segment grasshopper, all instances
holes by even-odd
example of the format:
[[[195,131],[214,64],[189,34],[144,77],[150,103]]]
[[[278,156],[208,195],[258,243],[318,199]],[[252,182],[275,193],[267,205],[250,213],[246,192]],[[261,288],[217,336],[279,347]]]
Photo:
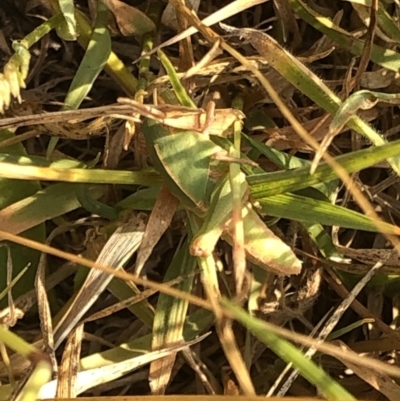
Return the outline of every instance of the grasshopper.
[[[163,125],[179,130],[188,130],[200,133],[207,133],[211,135],[226,137],[232,132],[233,123],[238,120],[243,120],[245,116],[240,110],[230,108],[222,109],[214,109],[214,105],[211,101],[206,110],[200,109],[195,109],[183,106],[166,104],[160,105],[146,105],[129,98],[118,98],[118,103],[132,107],[132,111],[139,114],[144,117],[152,119]]]
[[[218,157],[224,150],[213,142],[212,135],[226,137],[231,133],[234,122],[245,118],[241,111],[233,109],[213,110],[212,106],[206,110],[167,105],[157,106],[141,104],[133,100],[122,98],[118,102],[132,107],[132,112],[145,116],[142,127],[147,148],[154,166],[165,180],[165,184],[173,195],[188,209],[192,211],[203,220],[203,226],[192,242],[190,249],[192,254],[199,257],[205,257],[211,254],[220,236],[232,244],[233,240],[232,202],[231,189],[227,174],[227,163],[221,163]],[[240,172],[239,182],[243,208],[242,213],[245,237],[244,247],[247,259],[263,268],[283,275],[298,274],[301,269],[301,264],[290,248],[272,233],[254,210],[248,199],[248,186],[244,172]]]

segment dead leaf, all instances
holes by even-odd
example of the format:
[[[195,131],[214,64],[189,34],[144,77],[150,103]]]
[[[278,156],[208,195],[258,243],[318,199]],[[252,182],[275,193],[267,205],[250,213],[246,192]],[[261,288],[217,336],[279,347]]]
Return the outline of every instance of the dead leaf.
[[[140,247],[138,251],[137,259],[135,269],[135,274],[140,275],[145,263],[148,259],[152,251],[159,240],[169,226],[179,203],[179,201],[175,196],[171,194],[167,187],[163,186],[158,196],[146,227]]]
[[[119,29],[124,36],[140,36],[147,33],[152,31],[156,28],[154,24],[146,15],[136,8],[128,5],[118,0],[102,0],[107,7],[113,14],[116,20]]]

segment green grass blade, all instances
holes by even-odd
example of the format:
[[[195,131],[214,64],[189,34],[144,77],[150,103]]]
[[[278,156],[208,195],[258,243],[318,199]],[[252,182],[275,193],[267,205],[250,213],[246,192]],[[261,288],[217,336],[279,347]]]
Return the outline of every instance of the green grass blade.
[[[157,53],[161,62],[166,70],[170,80],[172,86],[176,96],[181,105],[192,108],[197,108],[192,100],[181,83],[174,67],[171,62],[165,54],[165,53],[160,50],[159,49]]]
[[[74,12],[74,1],[72,0],[59,0],[59,3],[60,9],[65,19],[66,24],[69,37],[76,39],[77,35],[77,26],[75,17]]]
[[[257,150],[266,157],[277,166],[283,169],[287,170],[302,167],[310,167],[310,161],[289,154],[278,150],[266,145],[259,141],[254,139],[249,135],[242,133],[243,138],[245,143],[249,144],[252,148]]]
[[[310,169],[311,163],[309,160],[305,160],[288,154],[284,152],[281,152],[273,148],[268,146],[263,143],[253,139],[249,136],[242,134],[244,137],[246,142],[256,149],[265,156],[272,162],[282,169],[286,170],[290,170],[299,168],[304,167],[307,171]],[[311,186],[318,190],[327,196],[329,196],[336,188],[339,182],[339,181],[334,179],[330,181],[324,179],[325,180],[315,184]]]
[[[44,189],[37,192],[32,195],[14,203],[8,207],[4,208],[0,211],[0,219],[2,223],[2,229],[14,234],[18,234],[46,221],[70,212],[80,207],[80,204],[76,196],[75,184],[60,183],[48,186]],[[87,189],[93,198],[100,198],[105,194],[106,186],[89,186]]]
[[[63,110],[78,109],[105,65],[111,53],[111,41],[107,26],[108,20],[108,11],[103,2],[98,1],[97,14],[95,25],[90,37],[85,54],[74,77],[64,101]],[[60,138],[52,137],[49,143],[46,156],[50,158]]]
[[[123,301],[136,295],[140,294],[140,292],[136,285],[118,278],[113,278],[111,282],[107,285],[107,290],[113,294],[118,300]],[[152,326],[154,317],[154,311],[152,306],[146,298],[140,302],[130,305],[127,309],[134,315],[143,322],[146,326],[150,328]]]
[[[14,154],[10,153],[0,153],[0,162],[12,163],[23,166],[49,167],[72,168],[78,168],[80,167],[84,168],[86,166],[83,162],[71,159],[64,159],[50,160],[44,157],[31,155],[18,156]],[[3,152],[7,152],[7,150],[2,149]]]
[[[98,76],[103,69],[111,53],[111,41],[109,32],[107,28],[108,17],[108,13],[107,9],[101,1],[99,1],[95,26],[86,51],[72,82],[64,102],[64,109],[78,109],[84,99],[89,92]]]
[[[224,226],[228,219],[232,218],[232,191],[228,176],[226,176],[215,185],[215,188],[211,196],[211,202],[206,214],[203,224],[193,240],[191,245],[192,253],[197,255],[202,254],[207,255],[211,254],[224,229]],[[238,182],[241,200],[245,194],[248,187],[244,174],[240,174],[239,178],[242,182]]]
[[[64,20],[63,14],[58,13],[47,20],[32,31],[27,35],[24,38],[21,42],[21,44],[28,49],[36,43],[52,30],[62,23]]]
[[[251,188],[252,195],[257,199],[286,192],[292,192],[319,184],[323,182],[328,182],[337,178],[336,174],[327,163],[321,163],[318,167],[313,175],[310,175],[308,167],[286,171],[280,171],[272,173],[259,174],[247,177]],[[345,168],[348,173],[354,173],[366,168],[370,167],[379,162],[397,155],[400,153],[400,139],[385,145],[364,149],[337,157],[335,160]]]
[[[182,340],[184,327],[189,305],[188,301],[181,298],[176,298],[161,292],[158,299],[154,319],[153,328],[152,349],[159,349]],[[189,242],[187,239],[172,261],[164,277],[164,283],[189,274],[190,275],[182,282],[178,284],[174,287],[186,293],[191,293],[194,279],[194,272],[197,266],[196,259],[189,253]],[[152,381],[151,385],[153,392],[162,390],[164,391],[169,381],[176,354],[172,354],[151,364],[150,372],[156,372],[156,378]]]
[[[40,361],[32,372],[23,389],[18,399],[20,401],[33,401],[37,400],[39,394],[44,385],[48,383],[51,378],[52,373],[50,364],[45,361]]]
[[[35,179],[49,181],[60,181],[80,183],[107,184],[116,184],[139,185],[148,186],[159,185],[163,183],[161,176],[156,171],[125,171],[97,169],[69,168],[25,166],[21,166],[17,164],[0,162],[0,177],[11,178],[19,180],[30,180]]]
[[[385,34],[393,40],[399,43],[400,39],[400,31],[399,27],[392,17],[384,8],[381,4],[378,8],[377,12],[378,22],[379,26]]]
[[[40,351],[30,344],[12,332],[7,329],[2,325],[0,325],[0,337],[1,341],[5,344],[11,349],[18,353],[27,358],[36,354],[40,353]]]
[[[272,216],[291,219],[296,221],[312,223],[318,223],[329,226],[336,225],[345,228],[363,230],[373,232],[384,230],[388,233],[399,235],[399,231],[398,227],[387,223],[380,225],[380,229],[377,228],[372,219],[362,214],[331,203],[298,195],[292,194],[281,194],[258,200],[264,213]]]

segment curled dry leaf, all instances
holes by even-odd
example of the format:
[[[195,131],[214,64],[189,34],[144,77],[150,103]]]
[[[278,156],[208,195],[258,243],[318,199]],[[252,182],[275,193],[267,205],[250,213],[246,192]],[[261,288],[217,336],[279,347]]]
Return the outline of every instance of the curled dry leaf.
[[[140,36],[149,32],[155,29],[155,25],[146,15],[136,8],[128,5],[118,0],[102,0],[107,7],[113,14],[116,20],[119,29],[124,36]]]

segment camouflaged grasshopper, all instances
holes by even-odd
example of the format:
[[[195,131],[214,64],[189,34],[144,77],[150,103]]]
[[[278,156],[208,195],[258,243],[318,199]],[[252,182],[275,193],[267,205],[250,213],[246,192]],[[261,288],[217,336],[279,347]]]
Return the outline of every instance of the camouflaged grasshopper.
[[[160,105],[149,105],[143,104],[131,99],[125,98],[119,98],[118,103],[132,107],[132,111],[144,117],[157,121],[158,123],[170,128],[186,131],[194,131],[199,133],[225,137],[232,133],[232,127],[234,122],[238,120],[243,120],[245,116],[240,110],[230,108],[222,109],[215,109],[213,102],[209,102],[206,110],[200,109],[195,109],[183,106],[166,104]]]
[[[142,128],[149,154],[155,167],[165,180],[165,184],[173,195],[188,209],[192,211],[203,220],[203,226],[191,243],[191,253],[197,257],[210,256],[220,236],[232,244],[233,239],[232,198],[231,187],[228,177],[227,163],[221,162],[218,157],[225,151],[211,140],[213,135],[225,137],[231,133],[234,122],[243,120],[244,116],[241,111],[233,109],[213,110],[213,104],[206,110],[167,105],[157,106],[144,105],[132,100],[124,98],[117,101],[123,104],[132,106],[132,112],[145,116]],[[243,208],[242,213],[244,228],[244,247],[247,259],[263,268],[282,275],[298,274],[301,269],[301,263],[287,245],[272,233],[254,210],[248,199],[248,186],[244,172],[240,172],[238,179]]]

